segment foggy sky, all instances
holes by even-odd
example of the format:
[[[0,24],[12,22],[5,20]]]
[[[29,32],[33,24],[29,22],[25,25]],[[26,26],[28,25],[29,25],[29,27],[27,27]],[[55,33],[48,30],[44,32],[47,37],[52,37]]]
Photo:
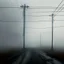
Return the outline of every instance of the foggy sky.
[[[51,39],[52,35],[51,37],[51,28],[48,28],[46,27],[51,27],[51,18],[52,18],[51,16],[47,17],[33,17],[27,16],[27,15],[31,14],[32,15],[42,15],[46,14],[46,15],[48,14],[49,15],[53,14],[51,12],[49,13],[40,13],[42,14],[36,13],[32,13],[35,12],[43,11],[43,9],[39,10],[41,9],[38,10],[34,9],[28,9],[32,6],[50,6],[57,7],[58,5],[61,1],[62,0],[0,0],[0,7],[19,7],[19,8],[0,8],[0,20],[1,20],[3,21],[1,22],[0,23],[0,44],[1,42],[0,47],[1,51],[3,48],[3,50],[9,48],[7,49],[12,48],[22,48],[23,40],[23,9],[21,8],[20,7],[21,5],[25,4],[29,6],[29,7],[26,11],[26,43],[26,47],[41,47],[43,48],[48,46],[50,50],[51,46],[51,41],[52,43]],[[64,36],[64,33],[63,35],[64,31],[64,27],[59,27],[61,28],[54,28],[54,47],[55,51],[57,49],[58,51],[58,48],[63,49],[64,45],[63,46],[64,42],[64,38],[63,40]],[[54,27],[60,26],[64,26],[64,22],[56,21],[54,21]],[[50,20],[50,22],[27,22],[30,21],[39,21],[41,20]],[[57,16],[53,19],[58,20],[63,20],[63,17],[59,17]],[[55,9],[50,10],[44,9],[44,11],[54,11]],[[59,15],[63,15],[63,13],[59,13]],[[63,1],[62,5],[64,3]],[[5,21],[7,22],[2,22]],[[48,29],[43,29],[46,28]],[[17,21],[19,22],[16,22]]]

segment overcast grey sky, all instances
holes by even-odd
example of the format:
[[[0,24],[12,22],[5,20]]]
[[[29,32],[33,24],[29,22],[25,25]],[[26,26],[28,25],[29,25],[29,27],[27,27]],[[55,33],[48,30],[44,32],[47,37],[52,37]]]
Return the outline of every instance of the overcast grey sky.
[[[26,11],[26,47],[46,47],[48,46],[50,50],[51,44],[51,28],[49,28],[46,27],[51,27],[51,16],[37,17],[31,17],[27,15],[38,15],[36,16],[43,15],[51,15],[52,13],[53,12],[47,13],[37,13],[35,12],[49,11],[53,11],[56,9],[29,9],[33,6],[34,7],[38,6],[36,7],[41,6],[48,6],[57,7],[62,0],[0,0],[0,7],[20,7],[20,6],[25,4],[29,6],[29,7]],[[23,28],[22,30],[23,26],[23,15],[22,17],[23,13],[22,14],[23,10],[22,8],[0,8],[0,20],[7,21],[9,21],[7,22],[0,22],[0,35],[1,33],[0,37],[1,41],[0,39],[1,44],[0,46],[2,50],[2,48],[5,49],[9,47],[9,48],[22,47],[22,41],[23,37],[22,39]],[[64,27],[59,27],[61,28],[54,28],[54,49],[57,49],[58,51],[58,48],[63,49],[64,45],[63,45],[64,43],[64,38],[63,40],[64,36],[64,33],[63,35],[64,31]],[[64,26],[64,22],[62,21],[54,21],[54,27]],[[63,17],[64,16],[57,17],[59,16],[57,16],[53,19],[56,20],[64,20]],[[30,21],[41,21],[43,20],[50,20],[50,22],[27,22]],[[22,21],[20,22],[9,22],[10,21]],[[58,15],[63,15],[64,13],[61,13],[61,11]],[[48,29],[43,29],[44,27],[45,28],[46,28]],[[63,1],[62,5],[64,3]],[[41,40],[40,38],[41,36]],[[41,45],[40,43],[41,41]]]

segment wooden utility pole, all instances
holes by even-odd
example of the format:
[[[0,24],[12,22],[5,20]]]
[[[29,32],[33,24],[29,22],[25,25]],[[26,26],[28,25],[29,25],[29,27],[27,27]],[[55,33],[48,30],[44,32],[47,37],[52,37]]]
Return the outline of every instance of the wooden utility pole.
[[[40,49],[41,47],[41,32],[40,34]]]
[[[25,4],[21,6],[23,9],[23,48],[25,48],[25,28],[26,16],[26,8],[30,7],[25,5],[27,4]]]
[[[53,18],[54,18],[54,14],[52,14],[52,46],[51,48],[53,52],[53,23],[54,19]]]

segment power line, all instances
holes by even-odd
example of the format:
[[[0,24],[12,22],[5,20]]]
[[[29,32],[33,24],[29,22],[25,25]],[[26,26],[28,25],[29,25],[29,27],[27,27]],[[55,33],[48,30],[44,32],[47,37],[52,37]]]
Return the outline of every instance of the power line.
[[[39,20],[37,21],[25,21],[28,22],[50,22],[52,20]]]
[[[39,17],[46,16],[50,16],[48,15],[28,15],[26,16],[33,17]]]
[[[52,22],[50,21],[26,21],[29,22]]]
[[[56,15],[59,16],[64,16],[64,15]]]
[[[19,7],[0,7],[1,8],[21,8]]]
[[[30,9],[54,9],[58,7],[48,6],[30,6],[29,10]]]
[[[0,20],[0,22],[23,22],[21,21],[8,21]]]
[[[58,16],[56,15],[64,9],[64,8],[60,8],[57,13],[57,14],[54,15],[56,16]],[[64,7],[64,4],[63,5]]]
[[[34,20],[36,21],[25,21],[28,22],[51,22],[51,20],[36,20],[38,21]],[[24,22],[22,21],[6,21],[0,20],[0,22]],[[64,21],[64,20],[53,20],[56,21]]]
[[[52,14],[54,14],[56,10],[57,10],[64,0],[62,0],[58,6],[57,6],[55,10]]]
[[[63,8],[64,4],[57,10],[57,12]]]
[[[57,7],[49,6],[30,6],[29,10],[30,9],[39,8],[52,8],[53,9]],[[3,6],[5,7],[0,7],[1,8],[21,8],[19,7],[7,7]]]
[[[25,28],[32,29],[47,29],[52,28],[52,27],[40,28],[35,28],[31,27],[27,27]],[[64,27],[64,26],[56,26],[53,28],[59,28]]]
[[[58,16],[58,13],[60,13],[64,8],[62,8],[62,10],[61,8],[59,12],[58,10],[58,12],[55,16]]]
[[[29,12],[32,13],[50,13],[54,11],[37,11],[39,12],[35,11],[37,12]],[[63,13],[64,11],[59,11]],[[57,10],[56,12],[58,12]]]
[[[28,9],[56,9],[53,7],[46,7],[40,6],[42,7],[31,7]]]
[[[28,15],[26,16],[33,17],[40,17],[47,16],[51,16],[49,15]],[[59,16],[64,16],[64,15],[56,15]],[[54,16],[56,16],[55,14]]]
[[[44,21],[52,21],[50,20],[39,20],[37,21],[25,21],[28,22],[38,22],[41,21],[39,22]],[[24,22],[22,21],[6,21],[0,20],[0,22]]]
[[[64,21],[64,20],[53,20],[56,21]]]
[[[29,10],[30,9],[54,9],[58,7],[48,6],[30,6]]]
[[[28,9],[55,9],[57,7],[47,6],[33,6],[33,8],[29,7]],[[19,7],[0,7],[1,8],[21,8]],[[59,8],[61,8],[60,6]],[[63,8],[64,8],[64,7],[63,6]]]

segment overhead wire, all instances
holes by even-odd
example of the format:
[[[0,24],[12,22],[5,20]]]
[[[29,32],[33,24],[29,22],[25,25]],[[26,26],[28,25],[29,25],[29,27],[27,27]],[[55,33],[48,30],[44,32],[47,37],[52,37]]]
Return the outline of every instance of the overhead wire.
[[[51,22],[51,20],[40,20],[28,21],[28,20],[25,22]],[[22,21],[6,21],[0,20],[0,22],[24,22]],[[62,21],[60,22],[64,21],[64,20],[56,20],[56,19],[53,21]]]
[[[29,9],[54,9],[58,7],[48,6],[30,6]]]
[[[64,21],[64,20],[53,20],[56,21]]]
[[[54,16],[57,16],[64,8],[60,9],[56,15]]]
[[[39,17],[46,16],[50,16],[48,15],[28,15],[26,16],[33,17]]]
[[[8,21],[0,20],[0,22],[22,22],[20,21]]]
[[[50,18],[50,15],[27,15],[27,17],[38,17],[49,16]],[[64,15],[56,15],[59,16],[64,16]],[[56,16],[55,14],[54,16]]]
[[[36,8],[28,8],[31,9],[54,9],[56,7],[42,7],[38,8],[34,7]],[[28,22],[51,22],[51,20],[40,20],[38,21],[25,21]],[[52,28],[52,27],[41,28],[37,28],[27,27],[25,28],[36,29],[45,29]],[[0,22],[22,22],[20,21],[6,21],[0,20]],[[41,16],[39,17],[44,16],[50,16],[48,15],[42,15],[36,16],[28,15],[34,17],[38,17]],[[21,8],[19,7],[0,7],[1,8]],[[55,10],[54,12],[53,11],[43,11],[46,13],[47,12],[48,13],[49,12],[53,12],[53,14],[55,12],[59,12]],[[57,27],[53,27],[56,28],[64,27],[64,26],[55,26]],[[61,1],[61,2],[56,9],[59,7],[64,0]],[[64,21],[64,20],[53,20],[56,21]],[[64,15],[57,15],[60,16],[64,16]],[[64,12],[64,11],[60,11],[60,12]],[[64,8],[63,6],[62,8]],[[61,8],[61,7],[60,6],[60,8]],[[37,13],[38,13],[38,12],[37,11]],[[41,13],[41,12],[40,11],[40,13]]]
[[[37,17],[48,16],[50,15],[42,15],[36,16],[28,15],[26,16]],[[22,22],[20,21],[4,21],[0,20],[0,22]],[[0,7],[1,8],[21,8],[19,7]],[[42,22],[45,21],[43,22],[48,21],[46,22],[50,21],[49,22],[52,20],[42,20],[37,22]],[[64,20],[55,20],[58,21],[64,21]],[[56,15],[59,16],[64,16],[64,15]],[[49,11],[43,11],[46,12],[51,12]],[[60,12],[64,12],[64,11],[60,11]],[[59,11],[54,11],[57,12]],[[63,1],[64,0],[62,0],[62,1]],[[43,7],[44,7],[44,6],[43,5]],[[46,6],[46,8],[47,8],[47,7]],[[49,6],[49,8],[50,8],[50,7]],[[52,8],[52,7],[51,6],[51,8]],[[53,6],[53,8],[54,8],[54,7]],[[60,8],[61,8],[61,7],[60,6]],[[64,7],[63,6],[63,8],[64,8]],[[31,22],[31,21],[30,20],[30,22]]]
[[[52,14],[54,14],[56,10],[57,10],[64,0],[62,0],[58,6],[57,6],[55,10]]]
[[[22,8],[20,7],[0,7],[1,8]]]
[[[32,29],[47,29],[51,28],[53,27],[51,27],[39,28],[27,27],[25,28]],[[59,28],[64,27],[64,26],[55,26],[54,28]]]
[[[51,22],[51,20],[42,20],[40,21],[25,21],[28,22]],[[56,22],[61,21],[59,22],[64,22],[64,20],[53,20]]]
[[[61,12],[64,8],[62,8],[64,5],[63,3],[63,6],[60,8],[59,9],[55,15],[56,17],[60,11]]]
[[[54,11],[37,11],[39,12],[35,11],[37,12],[29,12],[32,13],[50,13]],[[64,11],[59,11],[63,13]],[[57,10],[56,12],[58,12]]]
[[[38,21],[25,21],[28,22],[51,22],[51,20],[40,20]]]
[[[30,6],[29,9],[55,9],[57,7],[49,6]],[[12,7],[14,6],[10,7],[6,6],[8,7],[0,7],[1,8],[21,8],[21,6],[17,7]],[[31,8],[32,7],[34,8]]]

